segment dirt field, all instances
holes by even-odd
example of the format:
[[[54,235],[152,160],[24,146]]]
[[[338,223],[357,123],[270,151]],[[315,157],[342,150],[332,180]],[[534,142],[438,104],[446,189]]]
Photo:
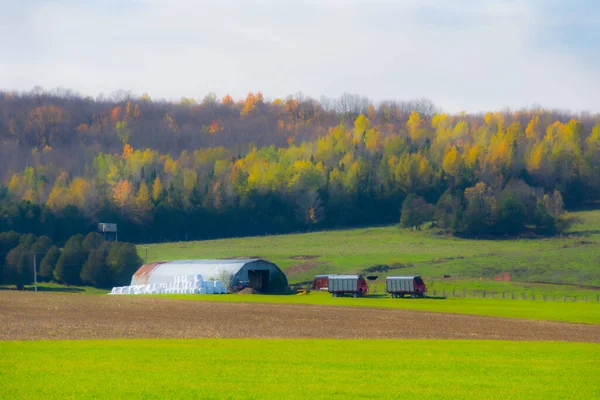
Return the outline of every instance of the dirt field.
[[[0,293],[0,340],[73,339],[144,338],[383,338],[549,340],[587,342],[600,342],[600,326],[435,313],[396,310],[296,305],[221,303],[121,296],[86,296],[80,295],[5,291]]]

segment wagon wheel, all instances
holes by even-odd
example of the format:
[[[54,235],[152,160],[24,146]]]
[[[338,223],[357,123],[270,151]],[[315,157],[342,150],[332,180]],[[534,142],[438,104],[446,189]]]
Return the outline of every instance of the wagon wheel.
[[[358,293],[354,292],[353,294],[353,298],[357,298],[358,297]]]

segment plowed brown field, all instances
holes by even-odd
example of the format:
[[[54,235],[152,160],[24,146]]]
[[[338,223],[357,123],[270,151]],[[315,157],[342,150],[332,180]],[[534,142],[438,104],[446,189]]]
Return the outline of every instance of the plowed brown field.
[[[122,296],[96,296],[5,291],[0,293],[0,340],[73,339],[152,338],[381,338],[548,340],[587,342],[600,342],[600,325],[591,325],[434,313],[401,310],[295,305],[220,303]]]

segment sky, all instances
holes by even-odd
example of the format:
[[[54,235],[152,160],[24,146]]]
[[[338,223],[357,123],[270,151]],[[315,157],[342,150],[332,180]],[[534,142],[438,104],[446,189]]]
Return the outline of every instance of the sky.
[[[374,101],[428,98],[447,112],[473,112],[537,106],[582,111],[600,112],[600,2],[593,0],[525,0],[519,1],[497,0],[384,0],[374,1],[340,0],[261,1],[141,0],[0,0],[0,90],[28,91],[35,87],[72,89],[86,96],[108,95],[120,89],[139,95],[147,93],[153,98],[178,100],[183,96],[200,100],[209,92],[241,99],[249,92],[261,91],[267,98],[281,98],[301,92],[306,96],[335,98],[346,92],[366,96]]]

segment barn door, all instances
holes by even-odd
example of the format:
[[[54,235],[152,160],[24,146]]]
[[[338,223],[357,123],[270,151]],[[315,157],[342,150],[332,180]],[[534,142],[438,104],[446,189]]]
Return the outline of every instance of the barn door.
[[[269,270],[248,270],[248,274],[249,286],[250,287],[262,293],[267,293],[269,289]]]

